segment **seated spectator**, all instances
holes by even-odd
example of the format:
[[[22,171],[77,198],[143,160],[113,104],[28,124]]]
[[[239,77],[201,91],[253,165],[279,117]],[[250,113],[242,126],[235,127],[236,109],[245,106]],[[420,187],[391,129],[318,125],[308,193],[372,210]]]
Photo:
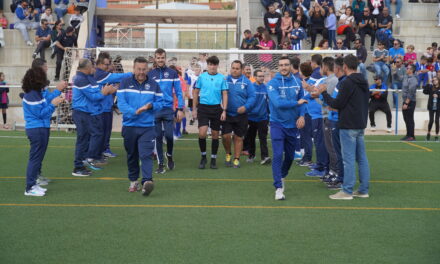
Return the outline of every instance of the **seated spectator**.
[[[334,1],[335,13],[338,18],[343,14],[345,14],[345,9],[351,5],[349,0],[336,0]]]
[[[292,50],[291,42],[287,39],[282,43],[281,48],[283,50]]]
[[[385,7],[384,9],[383,7],[383,12],[378,16],[377,21],[377,25],[376,36],[377,40],[382,42],[384,43],[386,48],[389,48],[389,41],[392,37],[392,32],[393,18],[389,15],[388,10],[389,9]]]
[[[392,89],[399,90],[403,89],[402,88],[402,86],[403,80],[406,74],[406,68],[404,64],[403,65],[403,61],[401,58],[397,58],[393,64],[391,64],[392,87]]]
[[[434,64],[435,68],[435,72],[436,71],[438,76],[440,76],[440,71],[439,73],[440,69],[440,54],[437,54],[437,60]]]
[[[41,20],[45,19],[46,20],[48,24],[51,29],[54,27],[55,22],[54,18],[52,14],[52,10],[49,6],[48,8],[46,8],[44,12],[41,16],[40,25],[41,27]]]
[[[8,24],[8,20],[7,19],[4,15],[3,11],[1,9],[0,12],[0,27],[4,28],[2,29],[7,29]]]
[[[25,42],[28,46],[32,46],[33,44],[31,40],[27,31],[29,29],[36,29],[39,27],[39,23],[33,21],[34,17],[38,12],[37,10],[33,10],[31,9],[26,1],[22,1],[17,7],[15,11],[15,19],[14,28],[19,30],[21,33]]]
[[[282,4],[281,0],[261,0],[261,4],[266,8],[264,9],[268,9],[270,5],[274,5],[272,4],[277,3],[281,6],[282,6]]]
[[[387,49],[385,49],[385,44],[381,42],[378,43],[378,48],[373,51],[373,59],[376,76],[380,76],[383,78],[381,78],[384,84],[386,84],[388,79],[388,76],[390,71],[387,64],[388,63],[387,59],[388,59],[389,54]]]
[[[43,19],[41,21],[41,25],[37,30],[35,38],[36,44],[37,42],[37,47],[33,54],[33,59],[35,59],[38,54],[40,54],[40,58],[44,60],[45,60],[45,49],[49,47],[50,47],[51,41],[51,30],[47,21],[48,20]]]
[[[269,34],[277,35],[277,39],[278,43],[281,43],[282,34],[281,27],[281,15],[275,11],[275,9],[274,5],[270,5],[268,9],[268,11],[264,16],[264,23],[265,27]]]
[[[62,62],[64,57],[64,54],[67,48],[77,46],[77,41],[76,37],[74,33],[74,28],[72,27],[67,27],[66,31],[61,34],[58,38],[56,42],[56,55],[57,53],[56,68],[55,77],[54,81],[59,81],[61,69]]]
[[[417,54],[418,53],[414,52],[415,48],[413,45],[408,45],[407,48],[407,53],[405,53],[404,60],[405,65],[414,64],[417,62]]]
[[[55,6],[55,10],[54,10],[57,16],[57,20],[59,20],[63,21],[63,16],[67,14],[67,9],[69,2],[69,0],[54,0]]]
[[[283,44],[285,39],[291,32],[293,28],[293,26],[292,19],[290,15],[290,11],[284,11],[284,15],[282,18],[281,24],[282,38],[281,40]]]
[[[300,21],[296,20],[294,22],[294,28],[291,33],[290,38],[291,42],[291,46],[293,50],[301,50],[302,48],[302,41],[306,36],[305,30],[300,26]]]
[[[299,6],[303,11],[303,15],[304,14],[307,16],[310,9],[311,0],[294,0],[293,3],[292,7],[296,10]],[[297,20],[296,17],[295,20]]]
[[[55,59],[54,58],[56,55],[56,47],[55,43],[56,41],[63,32],[63,28],[64,24],[61,20],[57,20],[55,23],[54,27],[51,32],[51,46],[53,50],[52,52],[51,59]]]
[[[263,38],[262,35],[266,29],[264,27],[260,26],[258,27],[257,28],[257,33],[255,33],[254,38],[255,38],[260,42],[262,39]]]
[[[352,15],[356,18],[356,22],[358,22],[363,13],[363,11],[365,7],[366,4],[365,3],[363,0],[353,0],[351,7],[352,9]]]
[[[361,40],[360,39],[356,39],[354,44],[356,52],[356,55],[358,59],[359,63],[358,68],[360,72],[364,77],[367,81],[368,79],[367,71],[366,69],[365,62],[367,58],[368,54],[366,49],[362,44]]]
[[[396,19],[400,19],[400,11],[402,7],[402,0],[385,0],[385,4],[388,9],[389,9],[391,15],[392,13],[391,4],[393,3],[397,4],[396,5],[395,15]]]
[[[427,47],[426,51],[423,55],[428,58],[434,57],[433,56],[434,51],[432,47],[430,46],[431,47]]]
[[[374,78],[374,84],[370,86],[370,93],[369,112],[369,117],[370,121],[371,131],[376,131],[375,115],[375,111],[379,110],[385,113],[387,122],[387,132],[390,133],[392,132],[391,128],[392,118],[390,107],[387,100],[388,94],[388,89],[387,84],[383,83],[380,75],[376,75]],[[371,91],[372,90],[382,90],[384,91]]]
[[[304,9],[301,7],[296,7],[295,12],[292,17],[293,17],[293,21],[297,21],[296,20],[300,21],[300,27],[302,27],[305,31],[307,28],[308,21],[307,16],[304,12]]]
[[[373,51],[374,49],[375,38],[376,30],[376,21],[372,15],[370,13],[370,9],[366,7],[365,6],[363,13],[363,14],[359,21],[358,26],[358,31],[363,46],[365,46],[365,37],[367,34],[370,35],[371,39],[370,50]]]
[[[319,42],[318,47],[315,47],[314,50],[328,50],[329,48],[329,44],[327,39],[323,39]]]
[[[345,34],[346,38],[345,36],[344,45],[349,49],[351,49],[351,42],[355,40],[355,35],[354,31],[355,19],[352,12],[352,8],[348,7],[345,14],[341,15],[341,16],[338,22],[338,34],[340,35]]]
[[[436,73],[434,63],[434,57],[433,59],[432,57],[427,59],[428,81],[429,84],[432,84],[432,80],[435,76],[436,78]]]
[[[340,38],[338,38],[336,42],[336,46],[332,49],[335,50],[348,50],[348,48],[344,46],[344,43],[342,39]],[[342,57],[345,55],[343,54],[335,54],[336,59],[338,57]]]
[[[333,7],[329,7],[328,10],[328,15],[325,21],[325,26],[328,32],[329,46],[331,48],[333,47],[333,43],[336,47],[336,34],[337,22],[337,18],[335,14],[335,8]]]
[[[259,40],[256,38],[252,36],[252,32],[249,30],[245,30],[244,32],[244,36],[240,49],[249,49],[254,50],[252,49],[257,49],[257,45],[259,44]]]
[[[334,5],[333,0],[317,0],[317,1],[322,7],[326,9],[326,8],[330,7],[334,7]]]
[[[420,85],[425,86],[428,82],[429,79],[427,66],[428,66],[427,62],[428,58],[426,56],[422,56],[420,60],[420,62],[416,62],[415,67],[418,79],[418,88],[420,88]]]
[[[264,50],[271,50],[275,48],[275,44],[271,38],[271,37],[268,31],[264,31],[262,35],[263,37],[258,46],[259,49]],[[261,65],[270,69],[274,67],[271,67],[273,62],[271,54],[261,54],[260,53],[259,58]]]
[[[88,10],[89,0],[75,0],[77,1],[76,6],[77,7],[80,9],[80,13],[82,14]]]
[[[370,10],[370,12],[374,17],[376,20],[381,13],[382,13],[384,6],[383,0],[368,0],[368,6]]]
[[[41,15],[44,11],[43,5],[41,0],[32,0],[32,6],[36,12],[34,16],[36,22],[40,22],[40,17]],[[44,2],[44,0],[43,0],[43,4]]]
[[[75,6],[75,14],[70,17],[70,21],[69,22],[70,26],[74,28],[77,36],[79,33],[80,26],[83,21],[83,17],[81,13],[81,9],[77,6],[76,8]]]
[[[393,47],[389,49],[389,64],[394,63],[397,58],[403,59],[405,55],[405,51],[404,50],[401,46],[401,44],[399,40],[395,39],[393,42]]]
[[[309,15],[311,20],[311,48],[312,50],[315,46],[315,45],[317,34],[321,34],[324,39],[328,35],[326,31],[324,22],[326,14],[326,12],[323,7],[316,2],[313,4],[313,8],[309,11]]]

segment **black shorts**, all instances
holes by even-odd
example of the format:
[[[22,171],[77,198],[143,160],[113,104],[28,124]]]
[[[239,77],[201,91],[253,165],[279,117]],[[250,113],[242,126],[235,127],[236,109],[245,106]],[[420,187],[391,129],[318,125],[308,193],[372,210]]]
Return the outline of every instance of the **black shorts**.
[[[193,106],[193,99],[188,99],[188,108],[192,108]]]
[[[222,135],[231,133],[233,132],[236,136],[240,137],[244,137],[247,131],[248,123],[248,118],[247,114],[240,114],[242,115],[233,116],[235,117],[227,115],[226,119],[222,124]]]
[[[0,103],[0,109],[7,109],[8,108],[8,104],[6,104]]]
[[[197,109],[198,127],[209,126],[212,130],[219,131],[221,126],[221,122],[220,120],[223,110],[220,105],[211,105],[199,104]]]

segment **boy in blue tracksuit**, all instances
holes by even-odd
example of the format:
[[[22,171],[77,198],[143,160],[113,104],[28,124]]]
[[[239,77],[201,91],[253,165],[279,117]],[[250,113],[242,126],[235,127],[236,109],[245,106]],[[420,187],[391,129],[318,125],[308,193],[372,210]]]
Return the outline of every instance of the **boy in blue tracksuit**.
[[[26,134],[30,142],[30,149],[29,158],[26,175],[26,188],[24,194],[27,196],[44,196],[46,189],[41,187],[37,184],[37,179],[38,175],[41,170],[42,164],[48,144],[50,131],[50,120],[54,111],[56,106],[64,100],[59,96],[61,92],[66,86],[64,82],[57,85],[57,90],[50,92],[44,89],[47,83],[47,79],[45,71],[39,67],[28,69],[23,79],[23,91],[25,92],[23,98],[23,110],[24,114]]]
[[[267,85],[267,90],[269,101],[271,135],[273,154],[272,172],[273,174],[276,200],[285,200],[284,189],[284,179],[287,175],[293,161],[296,141],[297,129],[304,127],[304,107],[301,105],[307,101],[302,98],[304,94],[302,87],[301,81],[295,77],[290,73],[291,65],[289,57],[281,57],[278,63],[279,72],[275,76]]]
[[[228,95],[229,99],[226,111],[226,119],[222,124],[222,132],[223,144],[225,149],[226,155],[225,163],[227,167],[239,168],[240,164],[239,160],[243,147],[243,138],[246,133],[248,121],[248,113],[252,108],[255,102],[255,90],[253,85],[242,73],[243,65],[241,61],[237,60],[232,62],[231,67],[231,74],[227,77],[227,81],[229,93]],[[231,149],[232,141],[232,133],[234,133],[234,160],[232,161]]]
[[[111,63],[111,59],[109,53],[103,52],[99,54],[96,64],[96,68],[95,72],[94,77],[101,90],[106,84],[119,84],[121,80],[132,76],[132,73],[113,73],[109,72]],[[114,95],[106,95],[104,99],[101,101],[103,113],[102,112],[103,128],[103,137],[102,152],[104,156],[109,157],[117,157],[110,149],[110,140],[112,128],[113,114]]]
[[[163,149],[163,144],[162,140],[163,136],[163,129],[167,144],[167,150],[166,154],[167,160],[167,166],[169,170],[174,169],[175,165],[172,157],[173,153],[173,135],[174,125],[173,94],[176,95],[178,102],[176,122],[179,122],[183,119],[184,115],[183,109],[185,105],[182,93],[179,76],[175,70],[171,69],[165,65],[166,59],[166,51],[160,48],[155,51],[154,59],[157,66],[148,73],[148,77],[158,83],[163,93],[163,107],[161,111],[156,111],[156,146],[159,165],[155,173],[165,173]]]
[[[139,186],[138,181],[140,169],[139,166],[139,159],[141,164],[142,178],[142,191],[143,195],[149,195],[154,187],[152,176],[152,169],[153,165],[152,158],[156,137],[155,120],[155,113],[161,110],[163,106],[163,94],[158,84],[153,80],[147,76],[148,64],[146,58],[139,57],[134,60],[133,76],[122,80],[120,87],[117,93],[118,99],[118,107],[123,115],[123,122],[122,135],[124,139],[124,146],[127,153],[128,177],[130,181],[129,192],[136,192]]]
[[[73,176],[89,176],[90,172],[85,169],[84,164],[95,170],[99,170],[101,165],[106,164],[101,160],[102,152],[102,137],[103,133],[102,124],[102,100],[104,100],[105,96],[116,92],[116,88],[111,85],[107,85],[100,89],[93,76],[93,67],[91,62],[87,59],[80,59],[77,73],[73,80],[72,99],[72,104],[73,112],[72,116],[76,126],[77,132],[77,139],[76,144]]]
[[[268,108],[267,89],[264,83],[264,73],[260,70],[256,70],[254,73],[255,80],[254,87],[256,96],[255,103],[251,110],[248,114],[248,127],[246,135],[244,141],[245,149],[247,149],[249,153],[248,162],[253,162],[255,158],[256,149],[256,145],[255,141],[258,131],[259,142],[260,140],[261,160],[261,165],[265,165],[271,162],[269,155],[267,144],[268,126],[268,116],[269,118]]]

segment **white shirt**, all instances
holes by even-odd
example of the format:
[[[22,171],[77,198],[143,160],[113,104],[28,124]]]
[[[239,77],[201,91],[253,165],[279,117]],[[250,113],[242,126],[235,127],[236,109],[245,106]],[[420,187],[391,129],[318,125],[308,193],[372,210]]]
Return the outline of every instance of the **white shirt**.
[[[344,15],[341,15],[340,20],[345,20],[344,25],[349,25],[354,24],[354,16],[349,16],[349,18],[346,14],[342,14]]]

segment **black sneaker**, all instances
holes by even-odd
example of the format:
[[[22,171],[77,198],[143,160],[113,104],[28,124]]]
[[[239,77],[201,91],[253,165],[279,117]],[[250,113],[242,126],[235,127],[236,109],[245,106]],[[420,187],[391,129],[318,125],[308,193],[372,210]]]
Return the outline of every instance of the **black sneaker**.
[[[192,125],[190,126],[194,125],[194,120],[190,120],[189,125]]]
[[[182,134],[184,135],[188,135],[188,132],[185,130],[183,130]]]
[[[169,170],[173,170],[175,168],[175,164],[173,160],[172,156],[169,156],[168,154],[166,155],[167,161],[167,167]]]
[[[408,139],[408,136],[405,136],[403,137],[399,140],[404,141]]]
[[[72,173],[72,176],[81,177],[86,177],[91,175],[91,172],[87,170],[87,169],[83,167],[84,168],[75,168]]]
[[[166,172],[164,164],[159,164],[157,170],[154,172],[160,174],[164,174]]]
[[[147,196],[153,191],[154,187],[154,182],[152,181],[147,181],[145,182],[144,183],[142,189],[142,195]]]
[[[203,156],[201,159],[199,166],[199,169],[205,169],[205,168],[207,161],[206,156]]]
[[[331,182],[333,183],[328,183],[327,186],[328,189],[331,190],[338,190],[342,189],[342,183],[340,182]]]
[[[50,59],[54,59],[56,55],[56,53],[52,53],[50,57],[52,58]]]
[[[210,169],[217,169],[216,160],[216,158],[211,158],[210,167]]]
[[[330,182],[333,177],[335,177],[335,176],[329,173],[325,175],[324,175],[321,180],[322,180],[322,182],[326,183]]]

